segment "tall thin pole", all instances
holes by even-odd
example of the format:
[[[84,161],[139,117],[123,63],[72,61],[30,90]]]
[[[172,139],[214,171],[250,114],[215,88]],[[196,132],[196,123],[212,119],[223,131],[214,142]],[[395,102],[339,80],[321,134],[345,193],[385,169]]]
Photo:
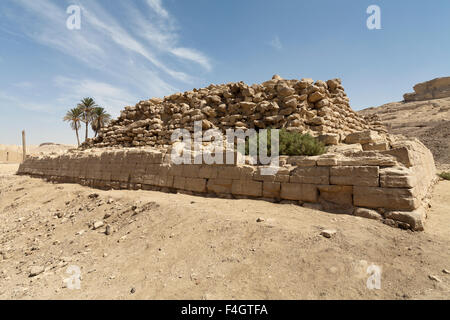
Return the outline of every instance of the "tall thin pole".
[[[26,159],[26,139],[25,130],[23,130],[22,133],[22,138],[23,154],[23,161],[27,160]]]

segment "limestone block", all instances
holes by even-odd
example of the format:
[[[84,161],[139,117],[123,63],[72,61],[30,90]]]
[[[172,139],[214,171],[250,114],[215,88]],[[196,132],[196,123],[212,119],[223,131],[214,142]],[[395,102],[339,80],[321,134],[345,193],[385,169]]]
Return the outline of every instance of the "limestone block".
[[[188,164],[186,165],[182,165],[182,176],[191,178],[195,178],[199,177],[199,173],[201,166],[201,165],[192,164]]]
[[[321,100],[325,97],[321,92],[317,91],[313,93],[308,96],[308,101],[312,103],[315,103]]]
[[[179,165],[173,164],[169,166],[169,175],[176,176],[183,176],[183,165]]]
[[[161,167],[160,165],[156,164],[148,164],[145,169],[145,174],[156,174],[160,173]]]
[[[264,181],[263,184],[263,197],[266,198],[275,198],[275,199],[280,197],[281,185],[281,183],[279,182],[270,182]]]
[[[213,165],[201,165],[199,169],[198,176],[200,178],[213,179],[217,178],[218,174],[218,167]]]
[[[208,192],[210,192],[218,194],[223,194],[232,193],[232,186],[233,180],[231,179],[209,179],[207,183],[207,188]]]
[[[336,204],[346,207],[352,206],[353,200],[352,193],[353,195],[353,187],[351,186],[324,185],[322,186],[318,186],[319,194],[320,199]]]
[[[410,152],[407,147],[401,147],[397,148],[395,148],[383,152],[381,153],[386,154],[394,156],[398,161],[404,165],[409,168],[413,166],[412,160]]]
[[[249,196],[260,197],[262,196],[262,191],[263,183],[258,181],[246,180],[233,180],[232,185],[232,194],[239,195]]]
[[[390,167],[397,166],[398,162],[392,157],[378,154],[372,154],[374,155],[361,156],[345,157],[338,159],[338,165],[341,166],[377,166]]]
[[[379,220],[383,219],[383,216],[377,212],[377,211],[365,208],[356,208],[354,211],[354,215],[360,217],[366,218],[368,219]]]
[[[290,181],[292,183],[315,184],[321,184],[325,185],[329,184],[330,170],[328,167],[298,167],[291,172]]]
[[[344,141],[347,144],[355,144],[357,143],[362,144],[366,144],[371,143],[378,142],[382,139],[381,138],[377,131],[366,130],[368,131],[364,131],[352,133],[347,136]]]
[[[186,177],[176,176],[174,177],[173,188],[181,190],[185,190],[186,182]]]
[[[385,218],[409,224],[412,230],[419,231],[424,231],[424,224],[426,217],[426,213],[425,208],[421,207],[416,210],[412,211],[393,211],[385,213]]]
[[[354,152],[363,151],[362,146],[361,144],[357,143],[358,144],[339,145],[335,146],[331,146],[328,148],[328,152],[331,153],[341,153]]]
[[[384,151],[389,150],[389,143],[387,142],[373,142],[375,143],[371,143],[363,144],[362,147],[364,151]]]
[[[333,185],[362,186],[379,186],[379,167],[371,166],[343,166],[341,167],[331,167],[330,172],[330,183]]]
[[[325,166],[329,167],[333,166],[337,166],[340,158],[339,157],[338,155],[334,154],[324,154],[317,158],[317,166]]]
[[[325,134],[319,135],[318,140],[325,144],[326,146],[333,145],[338,145],[340,140],[340,136],[341,135],[337,134],[327,133],[329,134]]]
[[[403,164],[407,167],[422,165],[427,168],[427,170],[435,171],[435,166],[433,157],[430,150],[423,145],[418,139],[413,139],[411,140],[401,140],[392,144],[392,148],[391,150],[380,152],[382,153],[391,155],[397,158],[398,161]]]
[[[198,178],[186,178],[184,190],[192,191],[195,192],[199,192],[201,193],[206,192],[206,179]]]
[[[287,168],[283,167],[279,167],[273,168],[265,166],[261,166],[263,167],[258,167],[258,168],[257,172],[253,175],[253,180],[261,181],[274,182],[289,182],[290,176],[290,170]],[[273,174],[268,174],[265,172],[267,174],[262,174],[262,170],[268,169],[269,168],[273,169],[275,173]]]
[[[391,188],[369,187],[362,186],[354,188],[354,205],[359,207],[376,208],[383,208],[397,210],[413,210],[417,208],[420,202],[417,197],[414,189],[398,188]]]
[[[289,156],[291,157],[287,157],[286,162],[288,164],[301,167],[311,167],[316,166],[316,159],[315,157],[297,156]]]
[[[147,174],[143,176],[142,177],[142,183],[148,185],[156,185],[157,175],[153,174]]]
[[[412,170],[404,167],[393,167],[391,168],[385,168],[380,170],[380,186],[384,188],[412,188],[417,185],[417,181],[416,176]]]
[[[280,198],[288,200],[297,200],[302,201],[313,202],[313,203],[318,201],[318,190],[316,185],[309,184],[289,183],[282,183],[281,186]]]
[[[256,172],[256,168],[253,166],[244,165],[240,166],[226,165],[228,166],[221,166],[218,170],[218,178],[221,179],[231,179],[235,180],[248,179],[252,179],[255,172]]]
[[[151,185],[154,185],[159,187],[163,187],[172,188],[174,183],[174,176],[168,176],[170,175],[164,176],[157,175],[154,179],[154,183],[151,183]]]

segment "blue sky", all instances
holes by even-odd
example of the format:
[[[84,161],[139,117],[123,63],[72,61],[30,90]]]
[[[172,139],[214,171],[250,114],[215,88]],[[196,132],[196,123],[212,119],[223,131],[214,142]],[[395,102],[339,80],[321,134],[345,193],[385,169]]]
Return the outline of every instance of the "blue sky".
[[[20,131],[26,128],[29,144],[38,144],[44,142],[75,143],[75,135],[68,125],[61,120],[67,110],[75,106],[82,97],[91,96],[116,117],[124,106],[133,105],[141,100],[206,86],[210,84],[243,81],[250,84],[263,82],[278,73],[285,78],[309,78],[324,80],[340,77],[355,110],[401,100],[404,93],[412,91],[413,84],[437,77],[450,75],[450,0],[421,1],[403,0],[392,1],[336,0],[311,1],[291,0],[270,1],[262,0],[79,0],[0,0],[0,144],[20,144]],[[66,26],[67,15],[66,10],[69,5],[79,5],[81,9],[81,30],[69,30]],[[367,7],[374,4],[381,8],[381,30],[370,30],[366,27]]]

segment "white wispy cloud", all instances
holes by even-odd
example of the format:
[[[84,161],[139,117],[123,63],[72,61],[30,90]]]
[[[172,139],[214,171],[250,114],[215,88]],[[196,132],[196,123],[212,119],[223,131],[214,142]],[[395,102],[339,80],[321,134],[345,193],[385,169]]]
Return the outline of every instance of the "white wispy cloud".
[[[132,7],[127,7],[126,9],[131,17],[133,15],[132,23],[134,26],[134,31],[141,37],[146,40],[148,44],[156,49],[160,52],[168,53],[180,59],[198,64],[207,71],[211,71],[213,67],[209,57],[208,57],[203,53],[193,48],[183,47],[179,44],[180,40],[175,26],[176,22],[174,20],[163,8],[160,0],[146,0],[149,7],[158,17],[155,24],[154,19],[149,19],[139,11]]]
[[[54,109],[51,103],[40,103],[35,101],[31,101],[22,97],[18,97],[14,95],[9,94],[3,91],[0,91],[0,106],[6,106],[9,108],[17,108],[23,110],[35,111],[47,113],[54,111]]]
[[[278,35],[274,37],[269,43],[269,45],[273,47],[274,49],[278,50],[282,50],[283,48],[283,46]]]
[[[176,19],[165,9],[162,0],[140,0],[146,9],[142,12],[130,2],[116,5],[126,6],[125,17],[120,19],[110,14],[107,7],[94,0],[84,1],[68,0],[64,3],[53,0],[30,1],[26,0],[15,0],[13,3],[17,10],[7,11],[11,24],[4,23],[12,32],[21,34],[43,45],[55,49],[95,70],[91,75],[77,79],[73,77],[57,77],[54,83],[62,91],[71,86],[75,89],[72,95],[98,96],[99,103],[111,106],[115,109],[120,109],[125,105],[150,96],[162,96],[174,92],[181,83],[193,83],[199,74],[191,75],[182,68],[188,64],[197,64],[209,72],[213,68],[209,57],[200,50],[183,45],[176,28]],[[82,9],[81,13],[82,23],[81,30],[70,30],[66,29],[67,5],[78,4]],[[130,90],[120,89],[127,86]],[[157,19],[149,19],[153,15]]]
[[[24,89],[28,89],[33,87],[34,86],[33,83],[32,83],[28,81],[21,81],[23,82],[14,83],[13,86],[19,88]]]
[[[163,18],[167,19],[170,18],[169,13],[163,8],[161,0],[146,0],[147,4],[160,16]]]
[[[208,57],[207,57],[202,53],[194,49],[187,48],[183,48],[177,47],[179,48],[174,48],[170,50],[171,53],[176,56],[182,59],[188,60],[196,63],[200,65],[208,71],[212,71],[212,66],[210,62]]]
[[[115,116],[118,116],[123,107],[129,105],[133,105],[137,102],[132,94],[122,88],[116,87],[110,84],[89,79],[75,79],[63,76],[58,76],[54,78],[54,84],[61,90],[60,95],[57,99],[59,105],[61,105],[66,108],[74,106],[81,98],[88,97],[93,97],[97,104],[105,108]]]

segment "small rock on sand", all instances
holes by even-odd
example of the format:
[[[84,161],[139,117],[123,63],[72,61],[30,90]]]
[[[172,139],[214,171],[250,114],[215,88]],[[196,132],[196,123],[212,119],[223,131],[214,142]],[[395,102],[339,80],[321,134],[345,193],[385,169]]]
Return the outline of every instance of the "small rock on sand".
[[[439,278],[433,275],[429,275],[429,279],[437,282],[442,282]]]
[[[337,230],[331,229],[329,230],[323,230],[321,233],[322,236],[326,238],[330,238],[334,236],[337,232]]]
[[[98,221],[94,223],[93,228],[95,230],[96,230],[104,226],[104,222],[102,221]]]
[[[30,268],[29,278],[30,277],[34,277],[44,272],[45,270],[45,268],[41,266],[34,266]]]

